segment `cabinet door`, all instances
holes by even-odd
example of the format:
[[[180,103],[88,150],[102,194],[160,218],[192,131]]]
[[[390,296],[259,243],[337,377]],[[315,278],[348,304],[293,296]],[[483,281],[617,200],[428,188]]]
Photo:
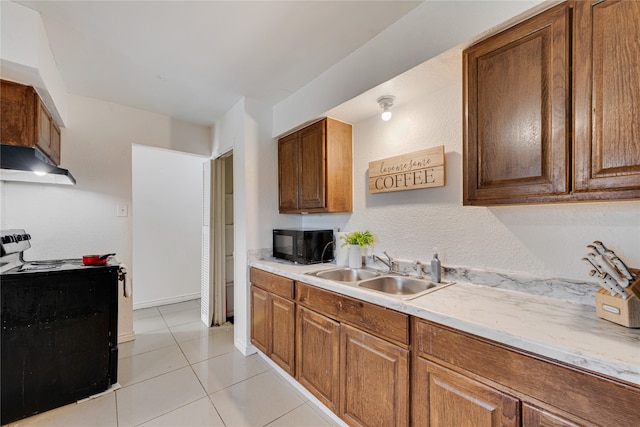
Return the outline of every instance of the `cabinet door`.
[[[417,357],[414,390],[414,399],[412,403],[414,407],[413,420],[414,424],[432,427],[466,426],[473,427],[497,427],[518,426],[520,422],[519,415],[519,400],[514,397],[489,387],[476,381]]]
[[[38,130],[36,143],[44,153],[50,156],[51,136],[52,121],[43,103],[40,102],[36,94],[34,94],[35,104],[37,109],[36,113]]]
[[[299,133],[299,157],[300,161],[299,180],[299,193],[298,204],[300,209],[320,209],[325,207],[326,158],[325,145],[325,120],[319,122],[302,129]]]
[[[53,162],[57,165],[59,165],[61,161],[61,132],[57,125],[52,122],[52,129],[50,149],[51,151],[51,158]]]
[[[594,191],[603,191],[601,198],[613,198],[640,197],[640,103],[640,1],[576,1],[574,65],[575,81],[575,180],[574,187],[577,192]],[[611,190],[626,190],[627,194],[617,195]]]
[[[0,80],[0,141],[5,144],[31,147],[34,146],[37,136],[35,134],[35,125],[36,111],[33,105],[33,101],[35,93],[31,87],[3,80]]]
[[[523,421],[522,423],[523,427],[578,427],[591,424],[577,424],[561,417],[525,403],[522,404],[523,411]]]
[[[298,208],[298,177],[299,171],[297,132],[279,140],[278,145],[278,165],[279,187],[279,208],[280,212],[286,212],[290,210],[294,210]]]
[[[270,306],[271,310],[272,332],[272,344],[270,357],[281,367],[288,373],[293,376],[295,375],[295,319],[295,303],[276,295],[270,294],[271,301]]]
[[[339,338],[340,324],[322,315],[298,306],[296,331],[297,353],[296,360],[297,380],[326,406],[334,412],[338,414],[339,382]]]
[[[569,192],[568,141],[569,129],[567,125],[570,87],[569,74],[569,10],[567,5],[561,5],[481,42],[464,51],[464,91],[465,115],[463,164],[465,205],[513,202],[526,202],[528,198],[565,194]]]
[[[36,118],[37,132],[36,130],[37,139],[35,142],[38,147],[54,164],[58,165],[60,162],[60,137],[59,130],[53,121],[44,104],[40,100],[37,94],[33,93],[34,103],[36,110],[35,114]]]
[[[340,381],[340,417],[353,426],[407,426],[409,422],[409,351],[347,325],[341,325],[341,367],[342,371]]]
[[[269,319],[269,295],[266,291],[251,285],[250,295],[251,301],[251,341],[259,350],[268,355],[270,351],[270,343],[271,327]]]

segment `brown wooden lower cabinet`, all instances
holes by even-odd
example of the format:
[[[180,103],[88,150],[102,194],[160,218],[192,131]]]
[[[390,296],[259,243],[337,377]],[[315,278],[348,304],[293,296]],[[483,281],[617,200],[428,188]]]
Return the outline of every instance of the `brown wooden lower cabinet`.
[[[336,321],[307,309],[303,307],[297,307],[297,346],[296,350],[297,372],[296,378],[299,382],[326,406],[334,412],[338,414],[339,402],[339,344],[340,324]]]
[[[421,319],[413,319],[414,347],[414,374],[412,394],[412,418],[414,425],[434,427],[453,426],[468,426],[521,425],[526,427],[589,426],[623,427],[640,424],[640,387],[587,371]]]
[[[273,332],[271,337],[272,341],[270,357],[282,368],[291,375],[295,375],[295,303],[279,296],[275,295],[271,295],[271,319]]]
[[[506,426],[543,427],[594,426],[621,427],[640,425],[640,386],[604,376],[448,327],[369,303],[299,282],[253,268],[251,272],[251,339],[253,344],[291,375],[325,405],[351,426],[481,427]]]
[[[409,351],[348,325],[341,325],[340,365],[342,370],[340,377],[340,417],[351,426],[407,426],[409,422]]]
[[[516,427],[520,425],[519,412],[519,399],[494,389],[448,369],[441,367],[422,358],[418,358],[414,369],[415,385],[414,405],[417,405],[413,424],[417,426],[444,427],[453,426],[486,427],[511,426]]]
[[[253,268],[251,272],[250,302],[251,306],[251,342],[261,351],[268,356],[285,371],[291,375],[295,375],[295,303],[293,299],[293,281],[289,279]]]
[[[251,341],[253,345],[265,354],[269,354],[270,341],[269,318],[268,302],[269,296],[268,292],[254,286],[251,286],[250,292],[251,318]]]
[[[578,427],[580,425],[544,410],[523,402],[522,407],[522,412],[523,426],[528,427]]]

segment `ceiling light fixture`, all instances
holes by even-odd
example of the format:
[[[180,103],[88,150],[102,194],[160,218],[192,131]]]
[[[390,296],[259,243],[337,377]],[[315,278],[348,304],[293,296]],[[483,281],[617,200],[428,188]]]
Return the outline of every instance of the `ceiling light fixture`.
[[[385,95],[387,96],[382,96],[377,99],[377,101],[383,110],[381,117],[383,121],[389,121],[392,116],[390,109],[393,105],[395,97],[390,95]]]

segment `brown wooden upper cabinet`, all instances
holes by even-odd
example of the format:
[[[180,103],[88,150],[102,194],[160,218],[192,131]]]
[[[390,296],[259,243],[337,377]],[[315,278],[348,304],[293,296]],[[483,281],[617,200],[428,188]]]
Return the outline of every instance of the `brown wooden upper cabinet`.
[[[56,165],[60,165],[60,129],[55,123],[45,106],[33,87],[4,80],[0,80],[0,96],[1,100],[0,111],[0,143],[30,147],[35,147],[44,154]]]
[[[330,118],[326,118],[278,140],[279,208],[279,213],[307,213],[352,212],[352,129],[350,125]]]
[[[606,0],[565,2],[464,50],[464,86],[463,205],[514,204],[640,198],[640,85],[640,2]]]

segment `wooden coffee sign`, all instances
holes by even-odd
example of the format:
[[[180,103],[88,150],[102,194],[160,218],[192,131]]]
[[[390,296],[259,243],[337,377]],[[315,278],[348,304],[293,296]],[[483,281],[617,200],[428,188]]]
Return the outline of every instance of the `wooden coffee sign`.
[[[372,162],[369,163],[369,190],[371,194],[445,186],[445,159],[444,146],[436,147]]]

